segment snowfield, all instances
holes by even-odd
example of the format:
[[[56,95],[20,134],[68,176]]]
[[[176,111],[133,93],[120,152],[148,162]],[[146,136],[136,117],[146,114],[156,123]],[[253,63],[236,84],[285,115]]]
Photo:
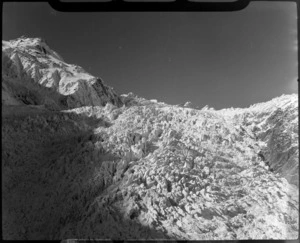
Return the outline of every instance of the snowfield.
[[[216,110],[210,108],[194,109],[190,102],[180,105],[171,105],[155,100],[147,100],[132,93],[119,95],[99,78],[93,76],[80,67],[68,64],[40,38],[22,37],[16,40],[2,42],[2,178],[3,238],[7,240],[96,239],[165,239],[188,240],[297,239],[299,228],[299,189],[298,94],[283,95],[267,102],[253,105],[248,108],[236,108]]]

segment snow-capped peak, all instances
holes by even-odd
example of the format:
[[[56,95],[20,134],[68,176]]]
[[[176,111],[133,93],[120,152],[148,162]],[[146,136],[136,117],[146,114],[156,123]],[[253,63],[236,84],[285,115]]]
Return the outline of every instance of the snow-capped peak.
[[[48,46],[44,38],[29,38],[23,36],[19,38],[14,40],[8,41],[2,41],[2,44],[6,45],[2,48],[15,48],[24,49],[31,54],[39,54],[50,55],[55,58],[61,61],[64,61],[62,57]]]
[[[22,90],[28,89],[29,86],[35,85],[36,93],[33,101],[21,95],[25,101],[21,100],[21,104],[25,102],[31,104],[45,104],[46,100],[51,100],[55,107],[61,106],[71,108],[87,105],[103,105],[109,102],[119,106],[122,103],[119,97],[112,88],[105,85],[101,79],[88,73],[82,68],[76,65],[71,65],[64,62],[63,58],[49,47],[45,40],[41,38],[28,38],[23,36],[17,39],[9,41],[2,41],[2,52],[3,56],[2,61],[2,74],[4,82],[2,84],[6,98],[2,100],[4,103],[15,104],[20,96],[19,94],[9,94],[9,86],[14,85],[22,86]]]

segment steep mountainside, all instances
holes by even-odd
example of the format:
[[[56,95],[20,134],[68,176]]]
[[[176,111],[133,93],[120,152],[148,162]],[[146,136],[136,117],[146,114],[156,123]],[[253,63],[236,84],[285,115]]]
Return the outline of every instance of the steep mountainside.
[[[67,64],[63,60],[58,54],[49,48],[45,41],[40,38],[27,38],[23,37],[16,40],[2,42],[2,103],[7,104],[20,104],[43,105],[57,109],[64,108],[73,108],[88,105],[104,105],[108,102],[117,105],[121,105],[121,100],[112,88],[105,85],[102,80],[89,74],[79,66]]]
[[[299,220],[299,197],[298,98],[296,94],[277,97],[270,101],[245,108],[215,110],[211,108],[193,109],[190,103],[175,106],[153,100],[147,100],[131,93],[118,96],[114,91],[99,80],[101,88],[96,89],[93,83],[96,79],[79,68],[73,69],[72,65],[67,64],[40,39],[21,38],[15,41],[3,42],[2,105],[2,174],[3,233],[5,239],[68,239],[72,238],[119,239],[190,239],[194,240],[277,239],[298,239]],[[42,49],[36,54],[37,44]],[[62,66],[53,68],[55,63]]]

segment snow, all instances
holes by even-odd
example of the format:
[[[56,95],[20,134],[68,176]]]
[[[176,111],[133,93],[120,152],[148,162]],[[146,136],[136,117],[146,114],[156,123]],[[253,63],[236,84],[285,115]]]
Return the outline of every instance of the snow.
[[[201,110],[193,109],[188,101],[186,106],[174,106],[140,97],[132,93],[119,95],[100,80],[76,66],[65,63],[41,38],[34,39],[23,37],[16,40],[2,43],[3,59],[2,105],[3,209],[3,239],[72,239],[76,238],[109,239],[167,239],[200,240],[281,239],[297,239],[299,226],[298,151],[298,98],[296,94],[277,97],[270,101],[253,105],[247,108],[212,110],[208,106]],[[37,44],[44,47],[47,55],[35,53]],[[72,96],[63,107],[59,102],[60,98]]]
[[[2,54],[8,59],[3,59],[2,68],[3,66],[3,78],[9,82],[13,79],[23,86],[27,86],[33,82],[37,88],[41,96],[45,96],[59,107],[61,100],[69,100],[66,105],[71,108],[87,105],[105,105],[108,101],[121,106],[121,101],[113,89],[105,85],[102,80],[89,74],[82,68],[78,66],[66,64],[60,56],[55,51],[51,50],[42,38],[19,38],[19,39],[7,42],[3,41]],[[47,95],[42,87],[47,87]],[[55,98],[51,92],[56,92]]]

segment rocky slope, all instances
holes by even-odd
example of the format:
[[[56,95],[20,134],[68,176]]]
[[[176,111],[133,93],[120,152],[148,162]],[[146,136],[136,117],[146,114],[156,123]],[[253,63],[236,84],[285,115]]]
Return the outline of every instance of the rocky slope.
[[[12,61],[10,66],[5,66],[21,48],[20,40],[4,43],[4,65],[2,93],[7,95],[2,104],[2,174],[3,233],[4,239],[68,239],[73,238],[118,239],[191,239],[195,240],[274,239],[298,239],[299,219],[298,158],[298,95],[284,95],[268,102],[257,104],[245,109],[227,109],[216,111],[206,107],[200,110],[191,108],[191,104],[174,106],[154,100],[147,100],[131,93],[119,96],[106,86],[107,95],[96,91],[88,78],[84,78],[86,86],[80,86],[73,94],[70,90],[65,96],[74,98],[65,104],[59,102],[66,79],[53,79],[33,78],[30,66],[19,65]],[[23,82],[28,91],[45,97],[56,105],[56,109],[50,109],[43,99],[30,103],[28,95],[25,101],[17,95]],[[50,59],[54,58],[64,63],[61,58],[47,47],[44,61],[50,65],[43,67],[43,72],[51,74]],[[77,80],[88,74],[81,70],[73,71],[72,79]],[[29,53],[36,47],[25,46],[22,53]],[[94,97],[85,97],[86,92],[95,93]],[[63,73],[70,69],[65,67],[58,70]],[[39,55],[31,52],[30,60]],[[20,76],[13,77],[14,72]]]

